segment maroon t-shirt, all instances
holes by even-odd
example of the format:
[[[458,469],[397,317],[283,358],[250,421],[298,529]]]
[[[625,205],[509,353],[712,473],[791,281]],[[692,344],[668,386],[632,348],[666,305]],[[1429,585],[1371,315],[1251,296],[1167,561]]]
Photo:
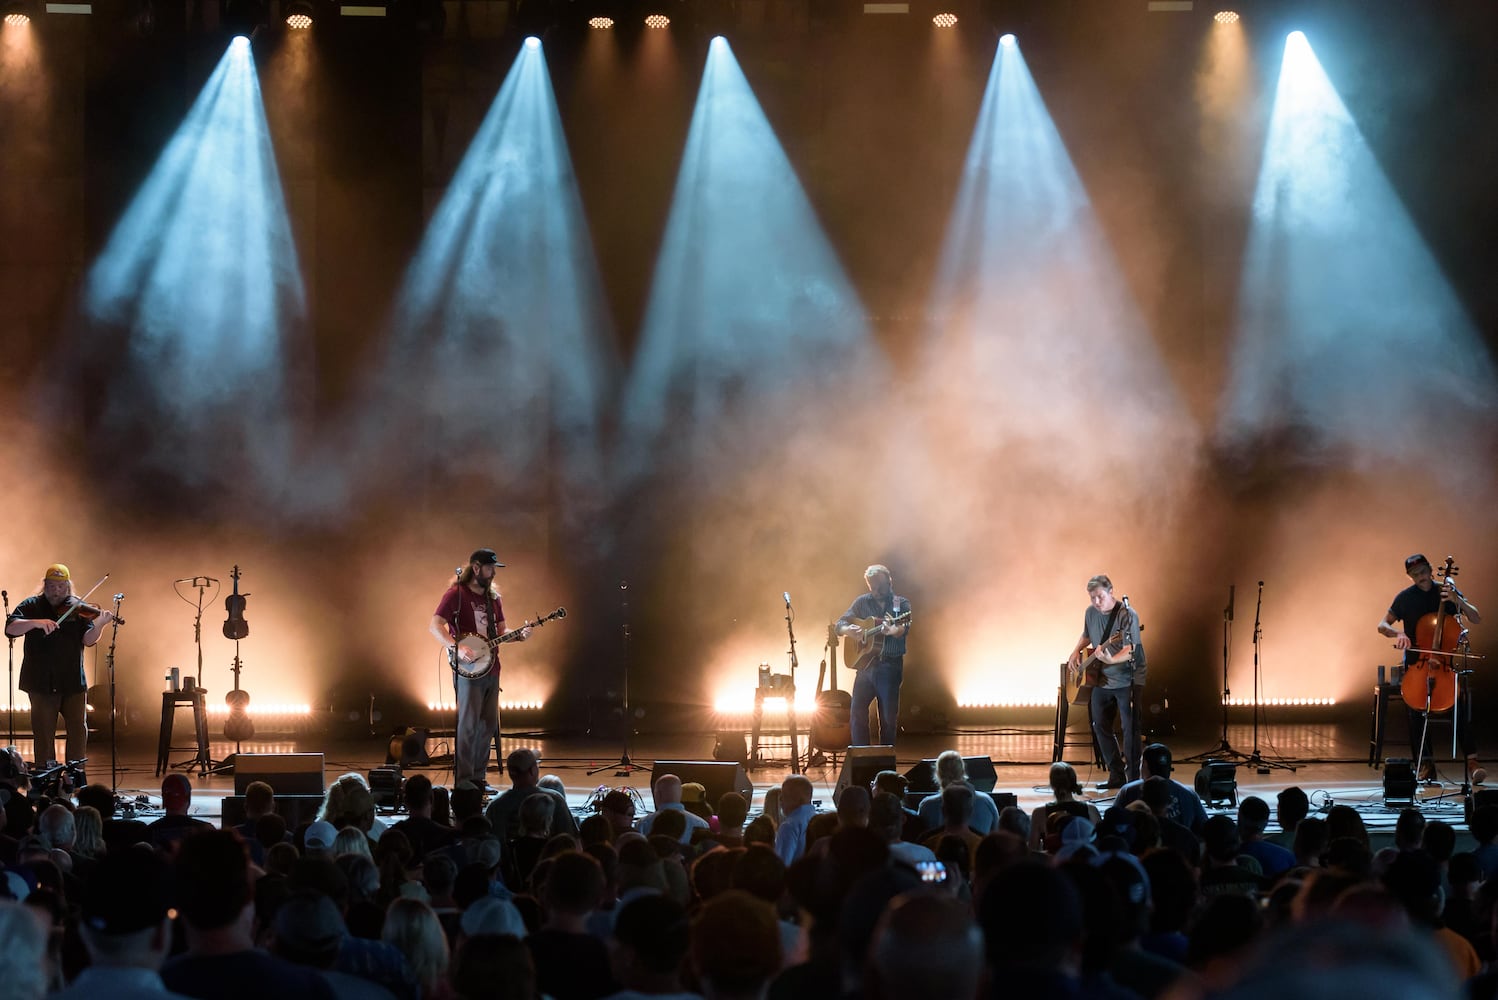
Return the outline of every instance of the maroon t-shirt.
[[[486,595],[475,594],[466,586],[453,585],[444,593],[434,613],[451,625],[456,611],[459,635],[472,633],[489,639],[488,599]],[[493,601],[496,623],[496,636],[502,631],[504,615],[500,598],[495,597]]]

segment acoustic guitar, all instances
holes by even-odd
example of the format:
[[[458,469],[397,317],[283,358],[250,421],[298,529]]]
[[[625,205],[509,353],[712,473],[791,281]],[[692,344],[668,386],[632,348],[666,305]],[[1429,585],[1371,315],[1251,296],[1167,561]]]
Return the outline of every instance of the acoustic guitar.
[[[1104,685],[1103,669],[1107,665],[1098,657],[1101,649],[1117,644],[1120,649],[1126,641],[1131,622],[1128,613],[1128,608],[1124,607],[1121,612],[1122,624],[1099,646],[1088,647],[1088,653],[1075,670],[1071,672],[1071,677],[1080,681],[1076,692],[1071,701],[1072,705],[1083,705],[1089,703],[1092,689]]]
[[[882,654],[887,636],[880,630],[882,626],[907,624],[913,612],[907,611],[897,615],[887,615],[882,618],[866,618],[854,619],[850,624],[857,625],[861,631],[858,636],[850,634],[843,636],[843,659],[851,671],[858,672],[876,663]]]
[[[835,623],[828,625],[827,649],[831,660],[831,682],[828,691],[821,690],[828,663],[826,659],[822,660],[817,684],[816,703],[810,735],[811,743],[821,750],[834,753],[844,752],[851,743],[851,693],[837,689],[836,680],[838,648]]]
[[[495,660],[495,651],[499,645],[518,640],[523,629],[539,627],[550,621],[565,618],[568,614],[564,607],[559,606],[556,610],[534,621],[529,621],[492,639],[473,633],[465,634],[458,639],[450,655],[451,668],[459,675],[468,679],[482,678],[489,673]],[[458,654],[461,649],[467,650],[474,655],[470,661],[464,662]]]

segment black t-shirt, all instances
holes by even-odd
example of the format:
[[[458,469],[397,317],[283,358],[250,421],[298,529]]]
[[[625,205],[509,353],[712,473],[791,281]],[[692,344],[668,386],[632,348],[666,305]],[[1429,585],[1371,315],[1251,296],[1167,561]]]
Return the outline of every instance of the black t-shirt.
[[[86,690],[82,656],[84,635],[92,626],[74,613],[49,636],[39,629],[31,629],[24,634],[22,666],[18,686],[27,693],[71,695]],[[38,594],[21,601],[7,619],[8,624],[19,619],[41,619],[56,620],[67,607],[53,607],[44,595]]]
[[[1440,588],[1434,584],[1427,590],[1422,590],[1419,586],[1412,584],[1397,594],[1388,611],[1396,621],[1401,622],[1404,630],[1413,645],[1416,639],[1416,629],[1420,618],[1427,614],[1436,613],[1441,604]],[[1419,657],[1418,653],[1407,651],[1405,655],[1405,665],[1413,664]],[[1445,604],[1446,614],[1453,615],[1458,614],[1458,607],[1448,600]]]
[[[331,985],[313,969],[297,966],[258,950],[211,956],[184,954],[167,961],[160,972],[167,989],[187,996],[223,1000],[262,1000],[266,997],[303,998],[310,1000],[334,1000],[335,995]]]

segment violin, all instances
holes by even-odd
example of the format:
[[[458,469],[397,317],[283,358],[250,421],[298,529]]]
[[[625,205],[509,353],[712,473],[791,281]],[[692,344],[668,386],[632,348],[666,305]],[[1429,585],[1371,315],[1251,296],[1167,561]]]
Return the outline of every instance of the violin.
[[[102,615],[105,609],[88,603],[75,596],[70,595],[65,601],[59,616],[59,620],[66,616],[73,617],[86,621],[95,621]],[[120,625],[125,625],[124,619],[117,616],[113,620]]]
[[[226,638],[237,641],[247,637],[249,633],[249,627],[244,617],[247,596],[239,593],[240,572],[236,563],[232,570],[233,590],[231,595],[225,598],[227,617],[223,627],[223,633]]]

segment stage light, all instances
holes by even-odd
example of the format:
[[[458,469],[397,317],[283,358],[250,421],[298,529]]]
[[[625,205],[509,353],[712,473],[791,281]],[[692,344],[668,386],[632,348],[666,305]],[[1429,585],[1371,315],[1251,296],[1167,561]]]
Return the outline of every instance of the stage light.
[[[1237,805],[1236,765],[1230,762],[1207,759],[1197,774],[1195,780],[1195,788],[1204,805],[1211,806],[1223,804],[1233,806]]]
[[[1239,14],[1235,11],[1225,10],[1217,12],[1214,16],[1214,21],[1218,24],[1225,25],[1238,23],[1240,19]]]
[[[526,47],[533,50],[539,48],[541,44],[540,39],[535,36],[530,36],[526,38],[524,43]]]
[[[958,19],[956,15],[951,13],[944,12],[936,15],[932,18],[933,23],[936,27],[943,28],[948,28],[953,27],[958,23]]]
[[[1015,35],[1011,33],[1006,33],[1000,37],[1000,45],[1007,47],[1013,47],[1018,43]]]
[[[287,4],[283,9],[285,25],[294,30],[304,30],[312,27],[314,20],[314,11],[311,4],[302,0],[297,0]]]
[[[658,14],[651,14],[646,17],[644,23],[648,28],[657,29],[662,29],[668,27],[670,23],[670,19],[666,15]]]
[[[600,16],[591,18],[588,23],[591,29],[610,29],[614,27],[614,22],[612,18]]]
[[[14,27],[23,27],[31,24],[31,4],[20,0],[13,0],[0,7],[4,12],[3,20],[6,25]]]

